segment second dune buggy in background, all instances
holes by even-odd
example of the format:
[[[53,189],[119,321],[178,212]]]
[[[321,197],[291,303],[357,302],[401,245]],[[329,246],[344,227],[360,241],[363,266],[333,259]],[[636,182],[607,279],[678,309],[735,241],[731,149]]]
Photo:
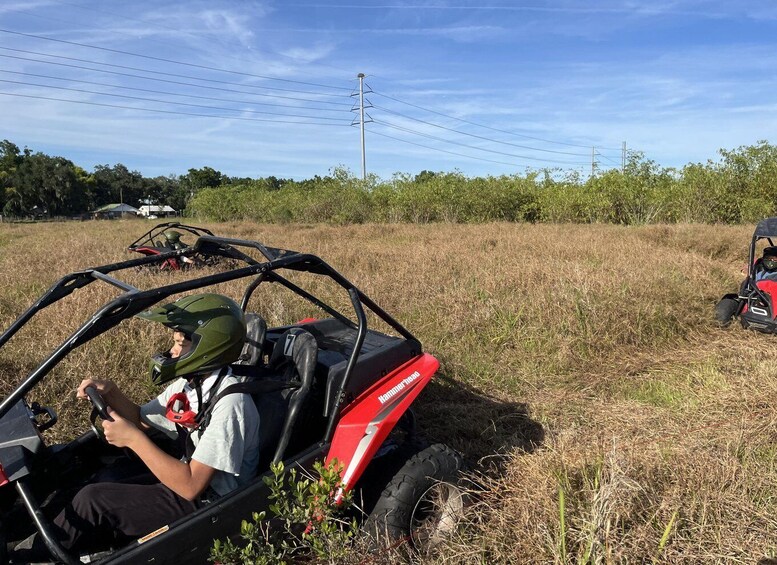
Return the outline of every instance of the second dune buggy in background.
[[[771,261],[769,254],[777,255],[775,244],[777,240],[777,217],[763,219],[757,224],[750,242],[747,278],[740,285],[738,293],[725,294],[716,305],[715,316],[720,325],[727,327],[737,316],[744,328],[766,333],[777,333],[777,268],[767,262]],[[762,251],[758,251],[765,241],[767,245]],[[759,256],[762,252],[764,257]]]
[[[194,241],[202,235],[214,236],[214,234],[208,229],[175,222],[167,222],[158,224],[138,238],[128,246],[128,250],[139,253],[145,256],[158,255],[174,250],[186,249]],[[179,257],[172,257],[158,265],[154,264],[153,268],[160,270],[177,270],[220,263],[223,258],[196,254]]]

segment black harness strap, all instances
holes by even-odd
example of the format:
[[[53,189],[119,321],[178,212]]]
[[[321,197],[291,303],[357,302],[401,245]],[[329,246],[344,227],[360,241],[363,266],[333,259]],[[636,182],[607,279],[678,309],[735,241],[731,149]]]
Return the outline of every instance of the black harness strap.
[[[287,389],[295,389],[301,386],[301,382],[287,381],[257,380],[232,384],[219,393],[205,408],[197,417],[200,421],[200,426],[196,429],[201,430],[200,435],[205,429],[209,425],[213,410],[221,398],[230,394],[246,394],[253,395],[279,391]]]
[[[205,403],[203,402],[202,385],[201,377],[196,377],[195,391],[197,396],[198,408],[198,412],[194,420],[198,425],[201,420],[201,412],[207,409],[208,406],[214,403],[214,394],[221,385],[224,378],[228,373],[228,367],[223,367],[220,371],[215,381],[210,389],[208,399]],[[180,450],[184,455],[184,462],[189,462],[194,451],[194,446],[191,437],[192,430],[176,424],[176,430],[178,434],[178,441]]]
[[[259,380],[250,380],[230,385],[216,395],[211,394],[202,410],[198,411],[196,419],[198,426],[192,431],[176,424],[179,442],[183,444],[184,461],[188,463],[191,459],[195,448],[190,434],[197,431],[200,438],[210,423],[213,410],[220,399],[229,394],[262,394],[289,389],[295,389],[301,386],[301,382],[291,381]],[[221,374],[211,390],[215,391],[221,383],[223,376]],[[198,397],[200,389],[198,385]]]

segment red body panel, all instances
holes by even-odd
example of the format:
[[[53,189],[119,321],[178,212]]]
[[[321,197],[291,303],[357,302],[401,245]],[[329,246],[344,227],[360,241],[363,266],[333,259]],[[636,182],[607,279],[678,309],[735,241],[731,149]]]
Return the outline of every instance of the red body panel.
[[[179,270],[180,266],[178,262],[175,258],[168,259],[160,265],[160,270],[164,270],[165,268],[169,268],[173,270]],[[137,252],[147,256],[156,255],[162,254],[159,250],[149,247],[138,247],[133,250]]]
[[[772,319],[777,318],[777,302],[777,281],[771,280],[761,280],[756,283],[758,289],[767,294],[771,298],[772,304]],[[748,308],[746,304],[742,311],[747,312]]]
[[[421,354],[383,378],[353,401],[344,411],[336,428],[326,462],[336,459],[344,465],[343,482],[346,488],[352,487],[358,480],[377,451],[396,424],[399,419],[438,370],[439,364],[436,358],[429,354]]]
[[[137,252],[147,256],[155,255],[159,255],[160,253],[161,252],[156,249],[148,247],[138,247],[133,250]]]
[[[9,482],[7,477],[1,464],[0,467],[0,487],[3,486]]]

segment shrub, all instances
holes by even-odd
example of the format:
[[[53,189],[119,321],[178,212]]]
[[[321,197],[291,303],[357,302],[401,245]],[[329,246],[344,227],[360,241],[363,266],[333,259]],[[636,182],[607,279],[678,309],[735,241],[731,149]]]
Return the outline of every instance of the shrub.
[[[638,152],[630,152],[624,170],[612,169],[584,179],[580,173],[549,170],[520,174],[471,178],[458,171],[448,173],[424,171],[418,175],[396,174],[386,182],[372,176],[364,181],[342,167],[335,168],[330,175],[301,181],[270,182],[264,179],[241,185],[230,185],[200,190],[189,203],[188,212],[201,218],[220,221],[243,219],[274,223],[285,222],[347,224],[371,222],[447,223],[518,222],[527,221],[634,224],[687,222],[728,223],[753,222],[777,212],[777,147],[760,141],[756,146],[741,147],[733,151],[720,150],[722,161],[688,165],[681,170],[661,167]]]
[[[350,491],[343,491],[341,477],[342,466],[335,461],[328,465],[318,462],[314,464],[314,469],[320,478],[299,477],[297,470],[292,468],[287,475],[282,463],[271,466],[272,476],[263,478],[271,491],[269,496],[271,519],[267,519],[266,512],[254,513],[250,522],[245,520],[241,523],[240,542],[235,544],[232,540],[216,540],[211,551],[211,561],[220,564],[282,564],[303,559],[311,559],[317,562],[334,562],[346,555],[358,527],[355,520],[349,521],[342,518],[344,511],[352,506],[352,495]],[[337,493],[341,493],[341,499],[336,501]]]

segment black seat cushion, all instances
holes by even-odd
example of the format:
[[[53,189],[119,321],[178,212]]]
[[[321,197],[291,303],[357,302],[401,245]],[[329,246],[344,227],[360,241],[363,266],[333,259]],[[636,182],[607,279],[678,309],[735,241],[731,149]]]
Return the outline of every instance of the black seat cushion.
[[[318,352],[316,340],[311,333],[302,328],[295,327],[288,330],[281,335],[274,347],[267,366],[274,370],[284,368],[293,372],[303,381],[312,379]]]
[[[263,350],[267,329],[267,325],[264,319],[256,313],[246,313],[245,317],[246,321],[246,339],[240,356],[236,362],[238,364],[255,366],[261,364],[263,355]]]

